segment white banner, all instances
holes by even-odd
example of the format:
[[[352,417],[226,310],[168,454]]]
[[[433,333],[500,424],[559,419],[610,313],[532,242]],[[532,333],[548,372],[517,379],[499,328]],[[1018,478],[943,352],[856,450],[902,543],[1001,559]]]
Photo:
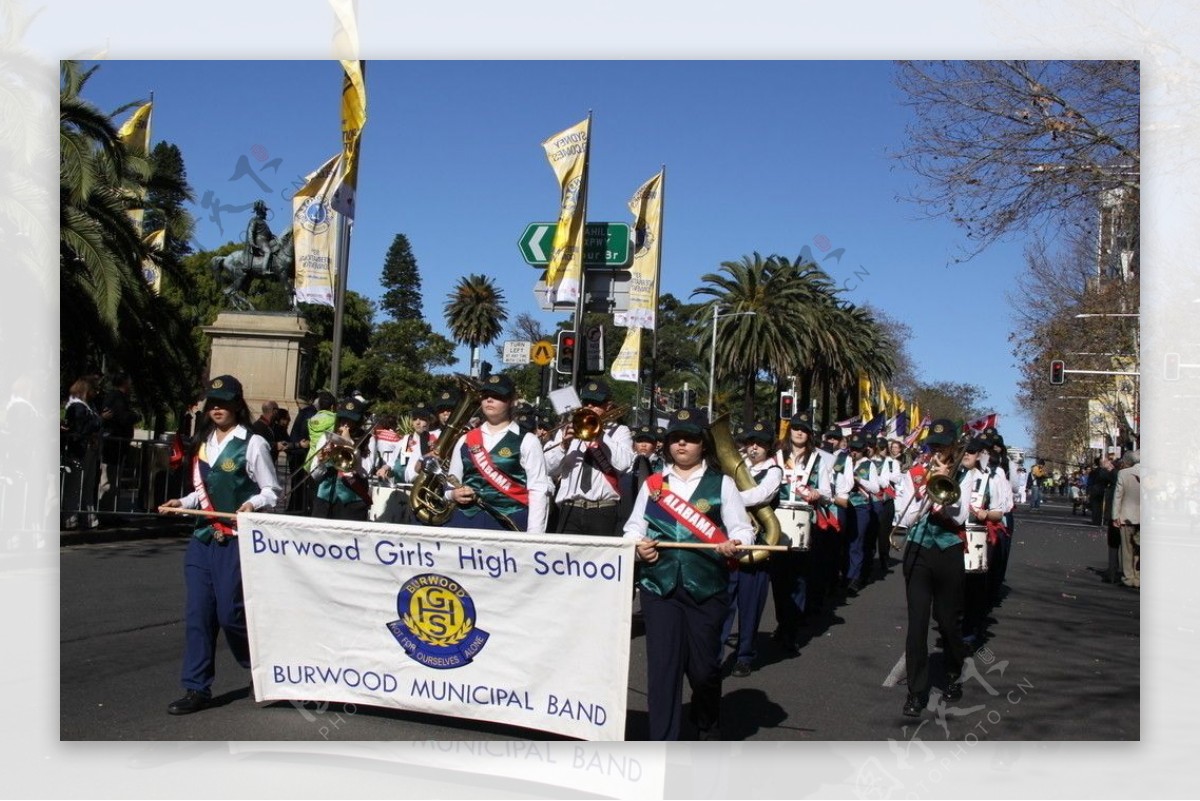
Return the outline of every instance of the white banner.
[[[349,522],[260,514],[241,514],[237,522],[256,701],[303,700],[365,704],[516,725],[589,740],[624,739],[634,553],[633,544],[620,538],[546,535]]]

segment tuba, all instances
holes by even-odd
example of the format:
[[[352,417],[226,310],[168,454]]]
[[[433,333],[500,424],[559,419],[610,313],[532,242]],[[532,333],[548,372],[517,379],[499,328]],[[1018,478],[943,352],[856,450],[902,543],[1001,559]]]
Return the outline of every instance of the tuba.
[[[445,490],[450,484],[449,465],[453,449],[459,437],[463,434],[471,417],[481,403],[481,392],[474,382],[459,374],[457,378],[462,395],[462,399],[447,421],[439,436],[432,452],[424,457],[425,462],[413,483],[410,493],[409,503],[415,517],[425,525],[438,526],[444,525],[453,515],[455,504],[445,497]]]
[[[756,484],[735,444],[729,426],[729,414],[722,414],[712,423],[709,430],[717,463],[723,473],[733,479],[739,491],[753,488]],[[779,545],[782,535],[782,530],[774,510],[768,502],[750,510],[762,545]],[[751,565],[765,561],[770,555],[769,551],[753,549],[738,557],[742,564]]]

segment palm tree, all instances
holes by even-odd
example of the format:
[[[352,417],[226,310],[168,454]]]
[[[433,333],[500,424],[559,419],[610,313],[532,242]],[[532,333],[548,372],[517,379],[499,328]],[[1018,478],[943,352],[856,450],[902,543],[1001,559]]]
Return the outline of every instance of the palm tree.
[[[756,252],[737,261],[721,263],[719,274],[709,273],[700,277],[710,285],[698,288],[692,295],[707,295],[713,298],[699,318],[695,330],[701,353],[711,359],[711,337],[703,335],[711,330],[714,311],[719,307],[722,316],[731,315],[727,322],[717,321],[720,333],[717,339],[715,380],[723,375],[736,376],[743,386],[743,420],[753,419],[754,386],[762,373],[770,375],[777,387],[784,376],[793,375],[809,361],[819,342],[812,324],[830,290],[828,276],[810,264],[794,264],[784,257],[773,255],[765,259]],[[738,312],[755,312],[751,315],[731,316]]]
[[[458,343],[471,346],[471,368],[478,363],[479,348],[493,343],[501,334],[508,315],[505,306],[503,293],[489,277],[473,274],[462,278],[448,296],[444,311],[453,337]]]
[[[155,296],[142,276],[142,263],[148,251],[128,210],[141,204],[153,171],[146,155],[127,152],[111,119],[81,97],[81,91],[96,68],[82,72],[76,62],[64,61],[61,66],[60,97],[60,307],[62,319],[60,342],[60,370],[66,381],[96,366],[102,356],[110,369],[129,373],[142,406],[157,412],[178,406],[194,394],[194,379],[200,370],[199,358],[176,304]]]

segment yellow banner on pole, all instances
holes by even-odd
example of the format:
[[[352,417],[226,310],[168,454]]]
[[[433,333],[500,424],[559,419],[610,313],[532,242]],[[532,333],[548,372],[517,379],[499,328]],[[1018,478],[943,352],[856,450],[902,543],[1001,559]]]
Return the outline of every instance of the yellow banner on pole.
[[[560,211],[547,270],[546,282],[550,303],[574,302],[578,300],[582,282],[582,267],[585,218],[586,184],[590,117],[546,140],[542,145],[559,182],[561,191]]]
[[[361,135],[366,121],[366,99],[364,69],[365,62],[352,60],[342,60],[344,74],[342,94],[341,121],[343,144],[341,180],[335,188],[331,201],[333,210],[350,219],[354,218],[355,211],[358,165]]]
[[[629,290],[629,311],[614,315],[614,322],[619,325],[635,328],[654,329],[655,325],[661,258],[663,201],[665,173],[665,168],[648,180],[635,192],[628,205],[634,216],[633,232],[634,240],[634,249]]]
[[[295,260],[295,278],[294,285],[296,302],[334,306],[335,246],[336,214],[331,207],[330,203],[343,156],[339,154],[330,159],[317,170],[306,177],[306,184],[294,195],[292,225]]]
[[[142,263],[142,275],[155,295],[160,295],[162,270],[152,258],[145,258]],[[143,241],[151,250],[160,252],[164,249],[166,228],[152,232],[144,237]]]
[[[148,154],[151,132],[152,102],[148,102],[137,109],[133,114],[118,130],[118,137],[128,152],[143,157]],[[130,197],[135,199],[139,205],[129,209],[128,214],[140,235],[142,229],[144,213],[144,192],[140,191],[136,193],[127,193]]]
[[[610,373],[614,380],[622,381],[637,382],[639,376],[642,333],[642,327],[628,327],[622,347],[613,363]]]

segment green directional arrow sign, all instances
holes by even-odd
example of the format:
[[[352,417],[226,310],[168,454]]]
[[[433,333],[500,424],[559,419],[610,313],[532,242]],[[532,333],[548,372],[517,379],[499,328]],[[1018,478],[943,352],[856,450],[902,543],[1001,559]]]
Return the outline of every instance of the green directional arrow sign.
[[[618,268],[626,265],[629,261],[630,226],[626,223],[612,222],[586,223],[584,234],[584,266],[588,268]],[[557,224],[552,222],[529,223],[518,242],[522,256],[528,264],[538,267],[543,267],[548,264],[553,248],[553,242]]]

